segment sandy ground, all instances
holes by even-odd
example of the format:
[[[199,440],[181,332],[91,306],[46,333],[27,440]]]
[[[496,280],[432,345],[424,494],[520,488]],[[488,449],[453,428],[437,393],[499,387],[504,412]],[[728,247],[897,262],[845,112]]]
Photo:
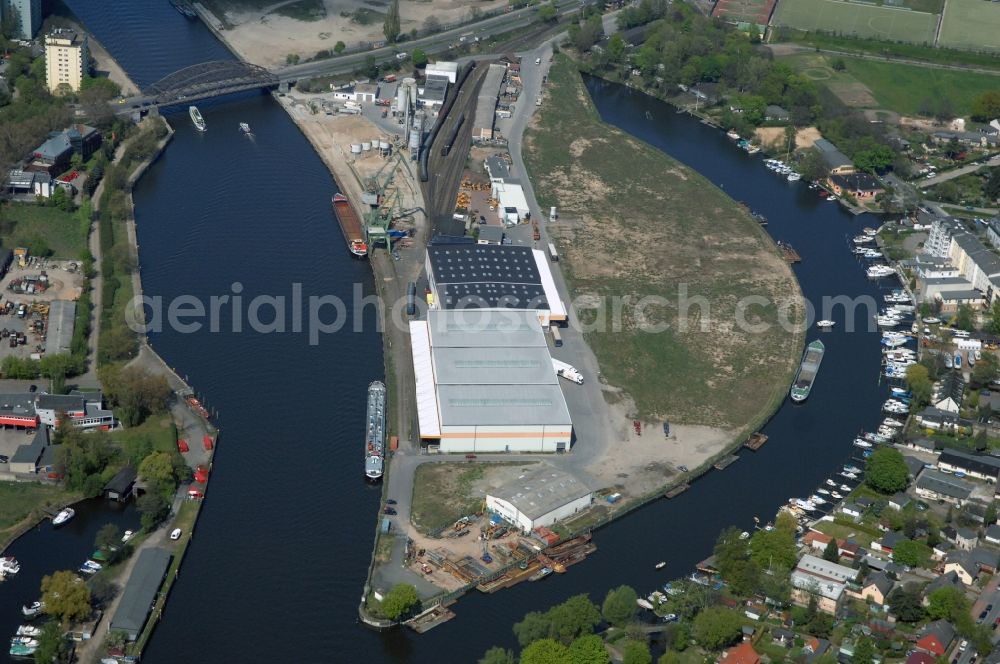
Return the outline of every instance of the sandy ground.
[[[784,143],[784,128],[780,127],[762,127],[755,130],[756,136],[761,145],[770,146],[779,143]],[[812,147],[816,140],[823,137],[815,127],[806,127],[797,130],[795,140],[796,148],[800,149]]]
[[[269,68],[285,65],[288,54],[297,54],[303,59],[312,58],[318,51],[332,49],[338,41],[343,41],[350,50],[358,47],[369,48],[371,43],[384,40],[381,18],[365,26],[354,21],[350,17],[358,8],[384,13],[389,5],[388,0],[324,0],[327,17],[314,21],[302,21],[271,12],[278,6],[286,3],[279,2],[260,10],[249,11],[245,8],[231,5],[224,13],[224,21],[230,28],[226,30],[226,41],[246,60]],[[442,27],[468,20],[471,7],[487,12],[506,5],[505,0],[472,1],[468,0],[432,0],[427,2],[404,1],[400,5],[402,33],[409,33],[413,28],[423,32],[428,18],[433,16]]]
[[[371,153],[359,157],[350,153],[350,144],[369,141],[377,137],[395,144],[402,140],[401,134],[387,134],[361,115],[328,115],[322,111],[322,102],[328,97],[323,95],[311,95],[306,99],[288,95],[279,99],[294,121],[314,147],[334,176],[339,186],[353,202],[360,201],[362,190],[357,177],[363,178],[376,174],[385,164],[385,160]],[[423,207],[419,184],[415,177],[417,172],[415,163],[409,161],[409,153],[401,152],[409,167],[398,167],[393,179],[394,185],[400,196],[400,207],[405,208]],[[394,226],[405,230],[407,225],[404,220]],[[424,216],[418,213],[416,223],[421,224]]]

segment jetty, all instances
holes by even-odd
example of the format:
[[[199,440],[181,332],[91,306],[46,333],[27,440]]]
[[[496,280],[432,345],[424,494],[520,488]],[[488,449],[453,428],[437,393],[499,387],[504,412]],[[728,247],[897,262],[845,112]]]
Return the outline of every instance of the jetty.
[[[683,483],[665,492],[664,496],[668,499],[674,498],[684,492],[690,488],[690,484],[686,483]]]
[[[417,633],[422,634],[437,626],[454,618],[456,614],[443,605],[437,605],[427,610],[422,612],[413,618],[403,623]]]
[[[735,455],[728,455],[712,465],[717,470],[723,470],[729,466],[737,461],[739,457]]]
[[[744,444],[745,447],[751,450],[756,451],[760,449],[768,439],[767,435],[757,431],[756,433],[752,434]]]
[[[793,264],[799,263],[802,259],[799,253],[788,243],[779,240],[776,244],[783,257],[788,263]]]

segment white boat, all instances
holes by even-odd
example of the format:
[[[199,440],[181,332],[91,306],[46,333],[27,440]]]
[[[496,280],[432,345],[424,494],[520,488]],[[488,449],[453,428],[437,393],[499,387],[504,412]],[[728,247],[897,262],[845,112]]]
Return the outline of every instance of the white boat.
[[[659,570],[660,569],[664,568],[666,566],[666,562],[665,561],[661,561],[655,564],[655,569]]]
[[[747,146],[746,150],[748,154],[754,154],[759,153],[761,149],[760,146],[759,146],[751,144]]]
[[[40,635],[42,630],[37,627],[29,625],[20,625],[16,633],[19,636],[27,636],[32,637]]]
[[[857,479],[857,475],[855,473],[849,472],[845,472],[841,473],[842,476],[848,479]]]
[[[977,361],[981,359],[981,352],[979,349],[975,349],[973,353],[974,357]]]
[[[852,443],[857,447],[866,449],[872,447],[872,443],[862,439],[858,438]],[[848,477],[848,474],[841,473],[843,476]]]
[[[240,122],[239,127],[241,132],[247,135],[251,135],[252,131],[248,123],[244,122]]]
[[[832,492],[831,495],[834,499],[841,500],[844,496],[838,492]]]
[[[841,490],[849,493],[852,490],[851,487],[845,484],[841,484],[839,488]]]
[[[808,499],[814,503],[823,504],[828,502],[824,497],[817,495],[813,495]]]
[[[15,576],[20,570],[20,566],[18,561],[14,557],[8,556],[6,557],[0,558],[0,577],[7,576]]]
[[[189,106],[189,115],[195,127],[200,131],[204,132],[207,126],[203,117],[199,110],[196,106]]]
[[[827,479],[826,482],[827,485],[835,487],[837,486],[837,484],[834,480],[830,479]]]
[[[740,136],[737,132],[733,130],[730,130],[726,132],[726,136],[731,139],[733,140],[737,140],[741,137]]]
[[[950,354],[946,354],[944,359],[944,363],[946,368],[953,368],[953,362],[952,357]]]
[[[921,320],[926,324],[940,324],[941,320],[937,318],[931,317],[929,318],[925,318]]]
[[[801,179],[801,174],[793,171],[787,175],[787,180],[790,181],[797,181]]]
[[[11,645],[20,645],[30,647],[37,647],[39,642],[35,639],[27,636],[16,636],[11,638]]]
[[[817,322],[816,326],[820,328],[827,329],[831,328],[835,326],[835,321],[829,320],[824,319]]]
[[[858,245],[867,244],[872,242],[875,240],[870,236],[862,234],[862,235],[855,236],[852,240],[854,244]]]
[[[883,420],[883,425],[888,427],[895,428],[899,428],[903,427],[905,423],[901,421],[894,418],[887,418]]]
[[[67,522],[72,519],[75,515],[75,511],[71,508],[67,507],[59,512],[53,519],[52,522],[54,526],[59,526]]]
[[[125,543],[131,540],[135,536],[134,532],[130,530],[126,530],[123,535],[121,539],[122,543]]]
[[[642,608],[649,610],[654,610],[653,604],[644,598],[637,598],[636,603]]]
[[[974,353],[972,352],[968,352],[967,355],[967,361],[970,368],[975,366],[976,360],[977,359]]]
[[[822,488],[818,488],[817,491],[818,494],[826,495],[830,495],[830,491],[826,489]]]
[[[32,618],[40,614],[44,611],[44,606],[41,602],[37,601],[29,605],[22,605],[22,615],[28,618]]]

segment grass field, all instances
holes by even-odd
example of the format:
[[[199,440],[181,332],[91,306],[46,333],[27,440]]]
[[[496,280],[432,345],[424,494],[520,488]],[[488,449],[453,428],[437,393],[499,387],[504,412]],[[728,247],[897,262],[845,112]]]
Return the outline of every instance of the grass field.
[[[152,451],[158,451],[170,453],[177,452],[177,431],[169,413],[151,417],[137,427],[118,430],[111,434],[113,441],[120,446],[130,456],[137,456],[142,457]],[[193,446],[201,441],[189,441]]]
[[[801,336],[775,326],[778,305],[799,294],[794,277],[760,227],[720,189],[666,154],[601,121],[573,62],[560,54],[550,70],[545,101],[525,136],[524,155],[541,207],[558,206],[561,220],[547,229],[557,246],[581,323],[590,325],[602,316],[609,322],[624,299],[616,327],[593,325],[585,337],[598,358],[603,379],[630,394],[640,418],[742,429],[761,415],[776,396],[785,392],[800,354]],[[750,332],[735,324],[737,301],[750,294],[762,296],[772,303],[753,311],[770,329],[766,334]],[[640,311],[631,305],[646,296],[663,300]],[[705,310],[681,304],[693,297],[702,297],[709,305]],[[663,331],[647,331],[653,323]]]
[[[326,7],[322,0],[300,0],[290,4],[284,5],[276,9],[273,13],[283,16],[306,22],[311,22],[320,20],[326,17]]]
[[[3,236],[3,245],[8,248],[26,246],[32,254],[44,254],[47,248],[56,258],[79,259],[86,244],[86,229],[89,229],[90,220],[81,220],[81,213],[67,213],[57,208],[26,204],[12,203],[0,206],[0,232]]]
[[[844,52],[902,58],[926,62],[958,66],[970,66],[979,68],[1000,70],[1000,59],[993,54],[972,52],[939,46],[935,48],[914,44],[901,43],[869,38],[850,37],[782,28],[776,37],[776,41],[790,41],[816,48],[834,50]]]
[[[812,53],[801,53],[779,59],[821,85],[825,85],[847,104],[861,108],[876,108],[894,111],[903,115],[917,115],[928,103],[941,99],[949,99],[956,114],[965,116],[969,111],[972,99],[986,89],[1000,87],[1000,76],[930,68],[913,65],[857,59],[848,57],[842,58],[847,69],[838,73],[831,68],[832,56]],[[850,103],[864,96],[871,98],[867,103]]]
[[[411,508],[411,521],[418,531],[427,534],[432,534],[452,524],[463,516],[475,513],[481,508],[483,500],[482,495],[474,495],[472,488],[473,483],[483,478],[484,466],[477,464],[455,463],[426,463],[419,466],[415,472],[413,490],[413,500]]]
[[[984,0],[947,0],[939,41],[942,46],[979,51],[1000,51],[1000,3],[991,2]]]
[[[778,4],[772,21],[774,25],[810,31],[822,31],[836,34],[878,38],[916,43],[933,43],[938,17],[930,13],[833,0],[781,0]]]

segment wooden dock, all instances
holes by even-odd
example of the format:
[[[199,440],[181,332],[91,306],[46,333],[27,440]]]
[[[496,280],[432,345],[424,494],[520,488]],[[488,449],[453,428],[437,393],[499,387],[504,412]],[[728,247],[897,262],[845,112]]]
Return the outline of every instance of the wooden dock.
[[[718,461],[712,466],[717,470],[723,470],[733,463],[737,461],[739,457],[735,455],[729,455]]]
[[[664,496],[668,499],[674,498],[689,489],[690,485],[688,483],[684,483],[673,488],[665,493]]]
[[[425,633],[431,629],[450,620],[455,617],[455,613],[446,607],[441,605],[437,605],[428,610],[421,613],[410,620],[403,623],[419,634]]]
[[[802,259],[799,253],[789,244],[779,240],[776,244],[783,257],[788,263],[793,264],[799,263]]]
[[[764,444],[768,440],[768,436],[757,431],[756,433],[752,434],[744,444],[744,447],[754,451],[759,450]]]

